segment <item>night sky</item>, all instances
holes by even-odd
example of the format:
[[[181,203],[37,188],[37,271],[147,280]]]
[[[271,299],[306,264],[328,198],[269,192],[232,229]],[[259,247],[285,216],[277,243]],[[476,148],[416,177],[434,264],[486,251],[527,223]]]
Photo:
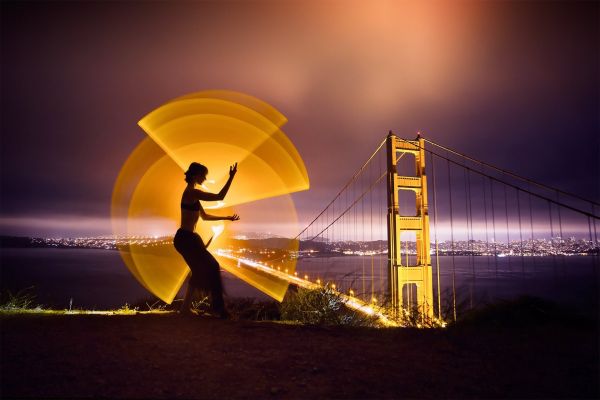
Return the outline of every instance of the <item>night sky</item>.
[[[290,120],[283,128],[304,159],[311,181],[311,190],[293,195],[302,222],[321,210],[391,129],[400,136],[411,138],[420,130],[427,138],[528,177],[595,200],[600,200],[599,67],[599,6],[597,2],[427,2],[261,2],[200,3],[1,3],[1,187],[0,234],[43,236],[87,236],[110,233],[110,202],[114,181],[127,156],[146,135],[136,124],[141,117],[172,98],[205,89],[227,89],[249,93],[277,107]]]

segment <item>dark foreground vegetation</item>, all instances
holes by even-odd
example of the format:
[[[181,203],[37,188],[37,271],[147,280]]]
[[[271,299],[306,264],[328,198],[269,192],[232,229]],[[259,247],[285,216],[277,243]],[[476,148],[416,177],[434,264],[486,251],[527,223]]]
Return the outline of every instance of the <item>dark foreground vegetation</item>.
[[[518,301],[490,306],[464,318],[462,322],[444,329],[420,329],[407,328],[381,329],[350,326],[303,325],[241,318],[244,309],[248,316],[277,311],[259,306],[239,307],[236,320],[225,321],[202,316],[182,317],[175,314],[117,315],[66,315],[1,313],[1,356],[0,369],[2,398],[216,398],[578,398],[598,398],[599,357],[597,321],[579,317],[550,303],[526,298]]]

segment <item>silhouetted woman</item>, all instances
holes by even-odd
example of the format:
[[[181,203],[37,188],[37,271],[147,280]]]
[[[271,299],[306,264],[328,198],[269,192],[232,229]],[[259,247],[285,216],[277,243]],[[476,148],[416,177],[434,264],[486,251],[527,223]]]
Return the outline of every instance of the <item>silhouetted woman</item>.
[[[192,273],[183,303],[180,310],[181,314],[191,314],[191,302],[196,290],[205,291],[211,294],[211,310],[222,318],[226,318],[228,315],[224,305],[222,284],[219,264],[209,251],[199,235],[193,231],[200,216],[206,221],[223,220],[237,221],[240,217],[235,214],[231,216],[216,216],[207,214],[202,207],[200,201],[214,201],[223,200],[229,189],[237,170],[237,163],[230,167],[229,178],[219,193],[208,193],[195,188],[196,184],[201,185],[206,179],[208,169],[203,165],[193,161],[185,173],[185,178],[187,185],[181,197],[181,226],[177,231],[173,241],[176,249],[184,258],[190,268]]]

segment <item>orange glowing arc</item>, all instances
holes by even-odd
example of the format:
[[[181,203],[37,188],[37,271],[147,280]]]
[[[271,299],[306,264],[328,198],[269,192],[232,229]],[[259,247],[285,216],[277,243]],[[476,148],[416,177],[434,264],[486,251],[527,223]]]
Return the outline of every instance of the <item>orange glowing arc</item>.
[[[238,173],[224,202],[207,204],[207,209],[214,208],[232,213],[231,207],[309,189],[309,179],[304,163],[295,147],[280,128],[287,120],[281,113],[267,103],[248,95],[232,91],[210,90],[186,95],[167,102],[144,117],[138,123],[148,136],[131,154],[123,166],[115,184],[112,201],[113,232],[120,236],[150,235],[152,227],[159,227],[164,231],[174,233],[178,226],[180,217],[179,200],[184,187],[183,174],[191,162],[200,162],[209,168],[208,190],[217,192],[226,180],[229,166],[238,161]],[[123,260],[136,279],[153,294],[167,303],[171,303],[190,272],[182,257],[171,245],[153,247],[130,243],[119,248]],[[222,267],[280,302],[288,288],[288,283],[252,270],[243,270],[229,260],[217,256]],[[214,235],[211,251],[228,246],[227,223],[218,222],[199,222],[197,232],[206,240]],[[290,259],[285,266],[293,272],[296,262]],[[296,215],[293,206],[288,215],[295,223]],[[297,250],[297,243],[291,242],[289,251]]]

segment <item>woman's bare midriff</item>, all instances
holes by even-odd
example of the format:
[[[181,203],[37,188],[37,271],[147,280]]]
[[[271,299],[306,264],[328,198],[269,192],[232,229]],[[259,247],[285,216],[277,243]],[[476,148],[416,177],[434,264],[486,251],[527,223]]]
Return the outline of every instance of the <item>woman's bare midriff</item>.
[[[196,224],[199,218],[199,211],[193,211],[181,209],[181,229],[188,230],[186,231],[194,232]]]

